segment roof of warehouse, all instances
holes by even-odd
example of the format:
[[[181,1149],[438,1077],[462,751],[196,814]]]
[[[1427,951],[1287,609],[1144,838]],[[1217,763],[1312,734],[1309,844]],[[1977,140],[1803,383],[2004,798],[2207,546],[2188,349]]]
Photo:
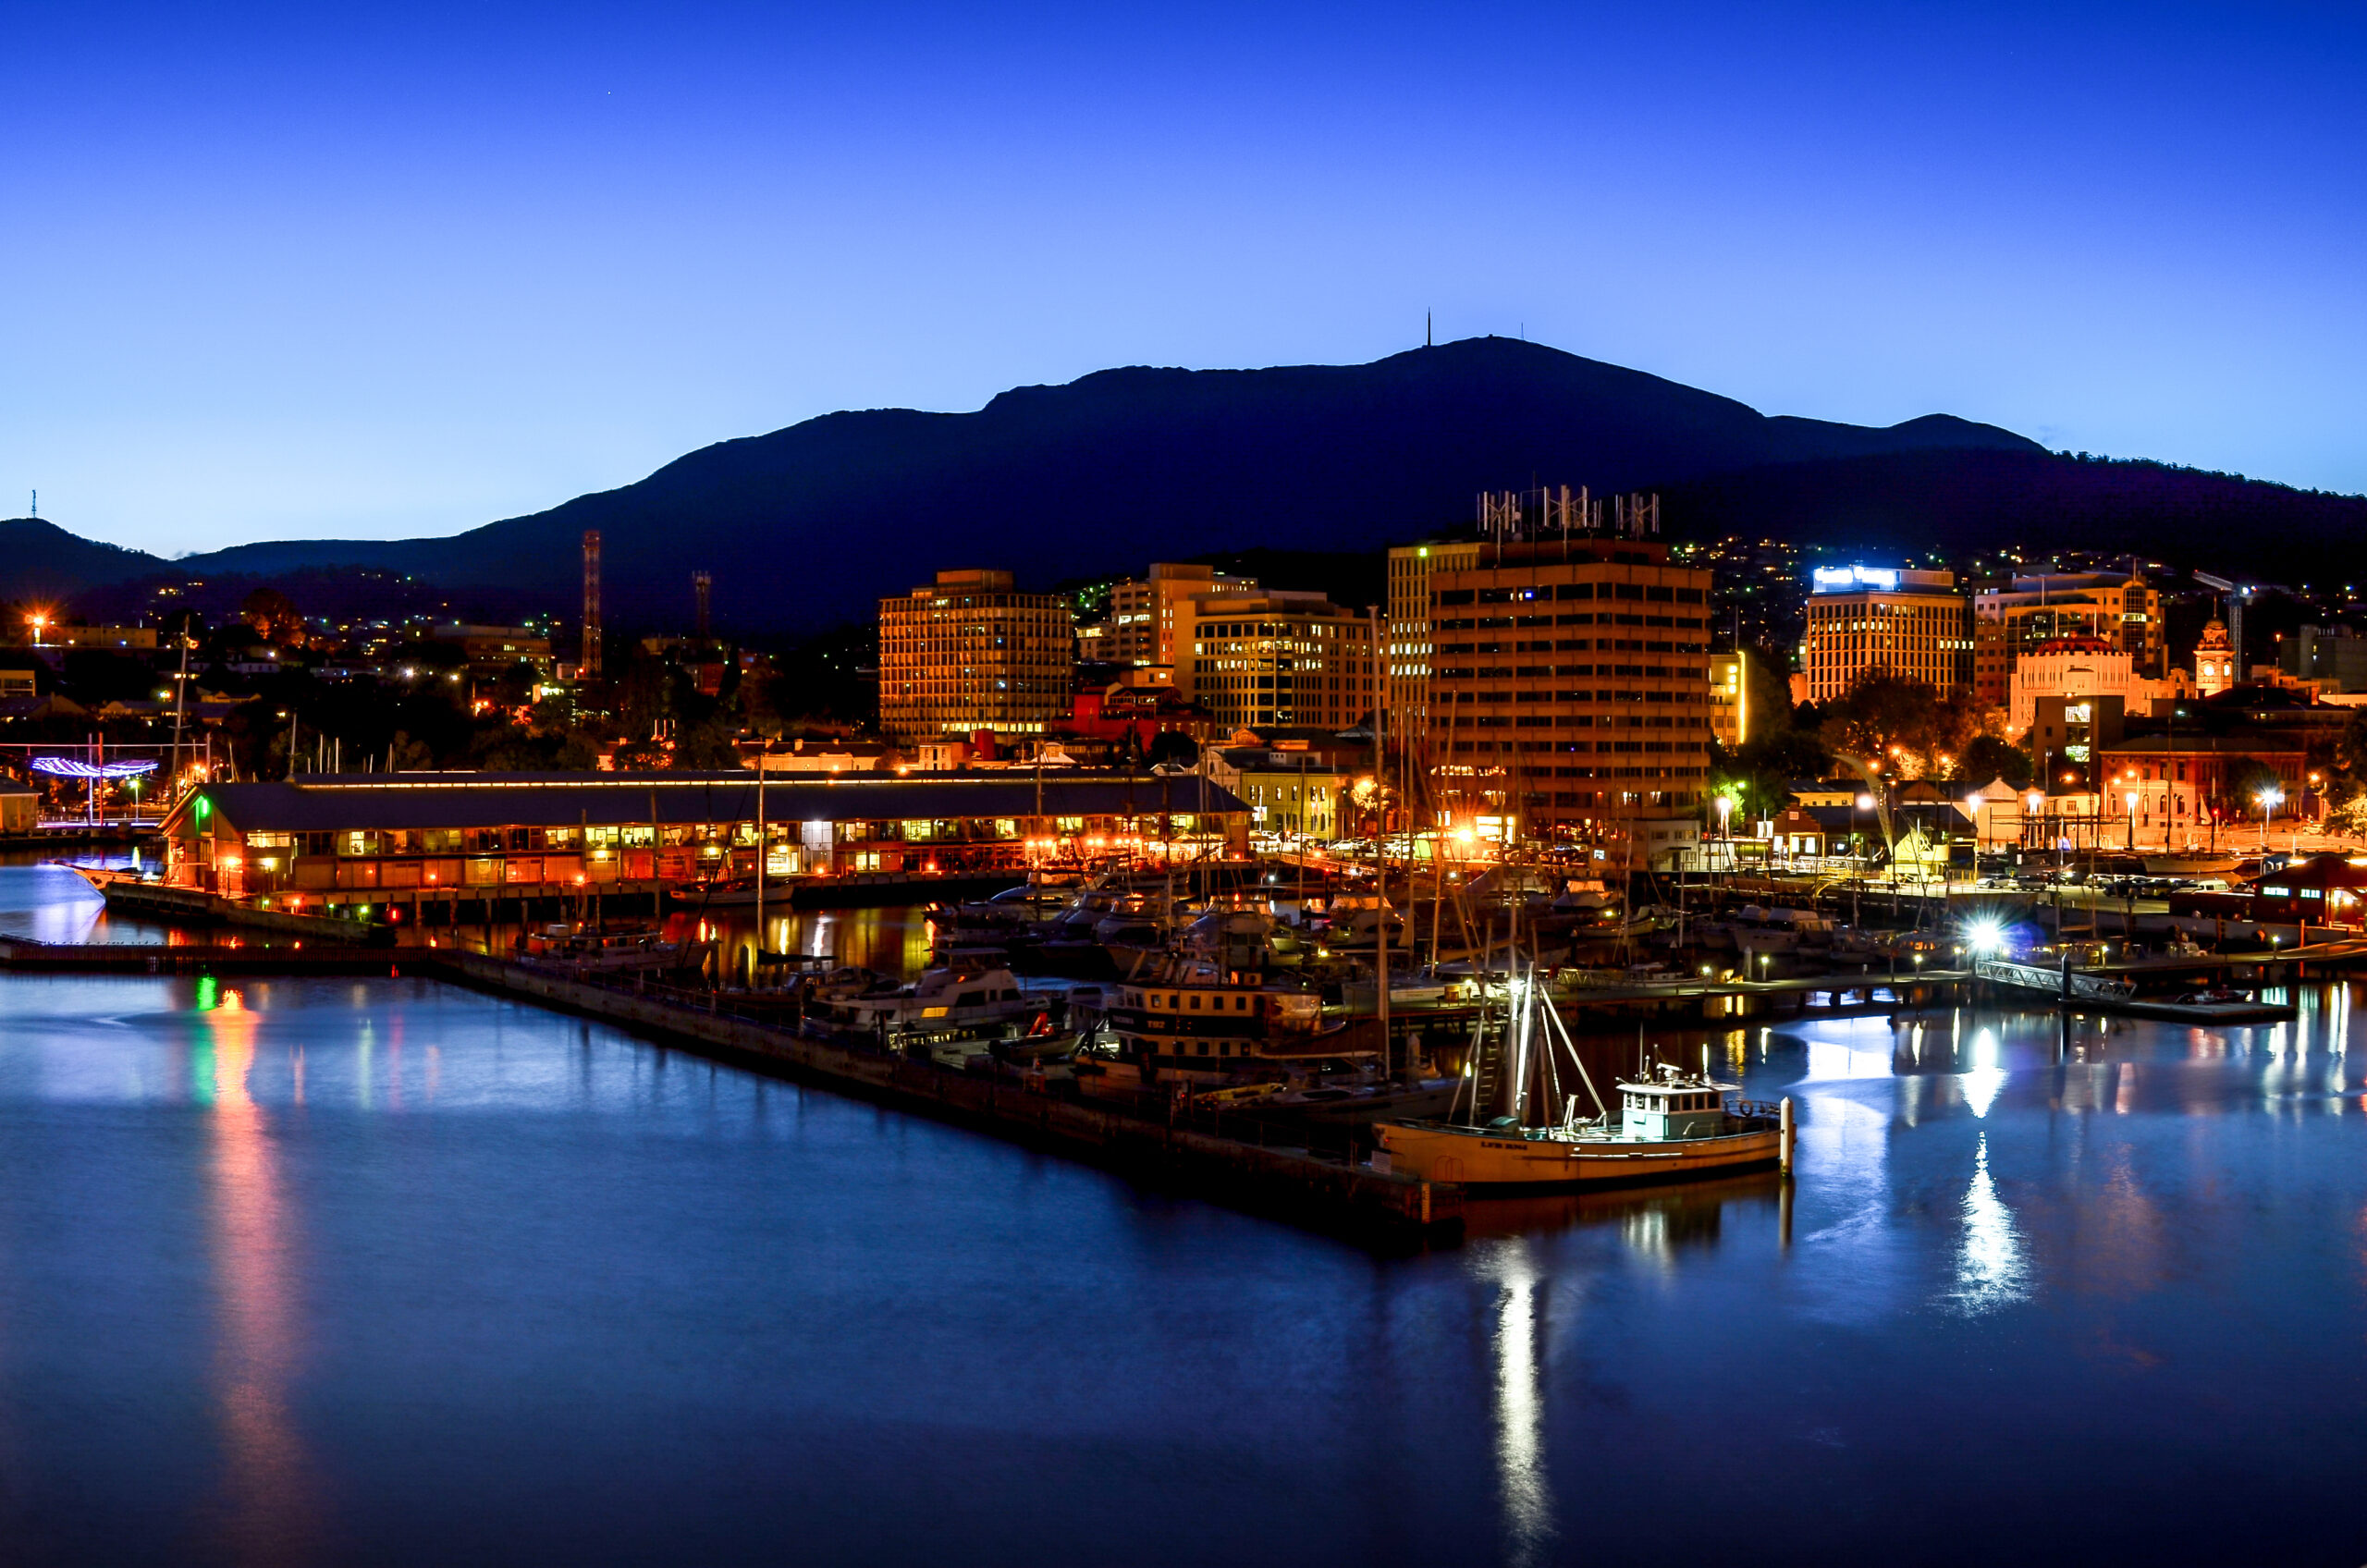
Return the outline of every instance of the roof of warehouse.
[[[300,782],[218,784],[202,787],[175,808],[167,830],[202,797],[240,832],[570,825],[681,824],[754,820],[758,801],[754,774],[733,771],[709,773],[600,774],[397,774],[307,776]],[[1039,788],[1033,774],[966,774],[893,778],[868,776],[827,778],[767,777],[763,805],[767,821],[951,818],[1036,815]],[[1126,777],[1045,776],[1039,795],[1043,815],[1099,815],[1246,812],[1249,807],[1233,793],[1195,776]]]

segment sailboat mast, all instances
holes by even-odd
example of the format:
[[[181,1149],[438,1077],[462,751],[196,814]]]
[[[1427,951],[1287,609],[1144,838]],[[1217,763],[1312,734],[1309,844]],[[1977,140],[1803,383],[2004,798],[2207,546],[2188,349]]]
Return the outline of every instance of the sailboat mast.
[[[766,949],[765,888],[768,854],[766,826],[765,797],[766,774],[765,760],[769,741],[760,745],[755,796],[755,948],[752,964],[760,964]],[[751,986],[754,986],[759,975],[752,970]]]

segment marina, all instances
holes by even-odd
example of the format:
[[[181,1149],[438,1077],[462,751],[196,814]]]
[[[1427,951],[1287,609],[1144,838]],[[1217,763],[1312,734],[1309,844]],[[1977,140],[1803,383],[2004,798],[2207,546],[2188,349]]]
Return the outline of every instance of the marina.
[[[1891,1448],[1902,1408],[1939,1410],[1985,1504],[1951,1534],[1956,1548],[2005,1550],[2041,1529],[2068,1550],[2197,1562],[2244,1555],[2217,1520],[2250,1486],[2243,1471],[2160,1492],[2182,1445],[2126,1415],[2219,1403],[2227,1441],[2301,1444],[2280,1463],[2325,1488],[2361,1455],[2347,1390],[2304,1370],[2367,1313],[2343,1254],[2318,1245],[2367,1203],[2349,1146],[2361,1080],[2344,983],[2288,986],[2293,1023],[2203,1028],[1962,998],[1914,1010],[1646,1032],[1665,1060],[1709,1056],[1735,1102],[1796,1104],[1798,1173],[1465,1199],[1459,1246],[1358,1246],[1319,1220],[1180,1179],[1165,1130],[906,1059],[866,1057],[867,1088],[773,1054],[830,1048],[734,1011],[730,995],[544,976],[504,958],[288,946],[277,975],[219,970],[242,949],[181,945],[37,867],[0,867],[0,932],[43,931],[51,958],[153,947],[108,974],[10,965],[0,985],[0,1157],[80,1180],[0,1185],[0,1237],[102,1211],[190,1282],[129,1291],[115,1248],[73,1247],[45,1269],[0,1272],[0,1319],[43,1360],[0,1359],[0,1433],[57,1432],[15,1471],[17,1496],[56,1496],[66,1467],[102,1477],[92,1508],[55,1507],[14,1535],[52,1557],[159,1548],[232,1475],[230,1528],[342,1558],[356,1503],[432,1487],[448,1506],[376,1528],[379,1545],[450,1555],[527,1550],[512,1509],[599,1476],[611,1497],[579,1560],[624,1562],[679,1549],[679,1520],[703,1516],[702,1556],[753,1560],[781,1529],[899,1556],[991,1544],[1048,1443],[1077,1453],[1186,1424],[1217,1439],[1149,1479],[1105,1475],[1095,1495],[1157,1525],[1147,1562],[1200,1561],[1243,1538],[1319,1563],[1435,1555],[1507,1562],[1553,1557],[1583,1518],[1592,1552],[1638,1557],[1657,1549],[1615,1500],[1711,1440],[1751,1445],[1735,1498],[1770,1528],[1774,1562],[1878,1554],[1921,1531],[1922,1500],[1834,1517],[1855,1452]],[[1307,1516],[1294,1459],[1312,1448],[1425,1475],[1386,1525]],[[521,1451],[497,1415],[519,1386],[455,1349],[484,1339],[590,1396],[569,1427]],[[975,1449],[989,1489],[946,1497],[914,1479],[930,1456],[1017,1420],[1040,1436],[1026,1463],[997,1444]],[[1030,1512],[1029,1550],[1054,1562],[1096,1556],[1100,1512],[1062,1489]],[[1780,1413],[1711,1401],[1698,1347],[1797,1389]],[[113,1465],[163,1440],[192,1463],[140,1476],[141,1510],[110,1507]],[[2339,1544],[2350,1521],[2303,1494],[2279,1540]],[[1268,1191],[1305,1165],[1340,1182],[1345,1166],[1269,1149],[1240,1172]],[[1187,1111],[1172,1148],[1235,1139],[1228,1108]],[[138,1387],[110,1378],[93,1345],[153,1342]],[[1610,1401],[1632,1434],[1613,1454],[1576,1439]],[[2281,1194],[2271,1224],[2214,1198],[2226,1182]],[[728,1456],[758,1455],[781,1483],[744,1491]],[[653,1330],[674,1369],[664,1381],[636,1370]],[[387,1299],[402,1300],[420,1332],[387,1338]],[[1087,1155],[1091,1117],[1132,1149]],[[189,1227],[158,1204],[178,1184],[197,1207]],[[157,1330],[185,1316],[213,1327],[193,1344]],[[2108,1399],[2123,1430],[2099,1444],[2095,1411]],[[1098,1391],[1089,1418],[1062,1390],[1084,1378]],[[1076,1122],[1014,1136],[1008,1116]],[[1263,1375],[1209,1379],[1253,1351]],[[1978,1378],[1940,1352],[1971,1341]]]

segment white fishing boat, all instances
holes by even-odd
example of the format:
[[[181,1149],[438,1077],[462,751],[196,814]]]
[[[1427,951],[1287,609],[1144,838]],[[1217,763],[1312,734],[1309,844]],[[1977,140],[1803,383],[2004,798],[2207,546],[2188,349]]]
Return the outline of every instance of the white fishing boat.
[[[1395,1119],[1376,1123],[1377,1164],[1417,1179],[1496,1189],[1543,1188],[1709,1177],[1779,1162],[1786,1132],[1776,1109],[1735,1100],[1736,1086],[1667,1066],[1642,1079],[1616,1083],[1620,1107],[1615,1115],[1602,1104],[1567,1032],[1531,971],[1515,982],[1513,1009],[1502,1043],[1511,1099],[1508,1113],[1490,1116],[1475,1104],[1466,1110],[1472,1121]],[[1560,1070],[1565,1062],[1586,1097],[1564,1086]]]
[[[1382,1121],[1375,1129],[1391,1170],[1419,1179],[1482,1187],[1531,1188],[1710,1177],[1779,1162],[1783,1134],[1780,1117],[1766,1107],[1742,1104],[1734,1100],[1735,1086],[1665,1067],[1653,1081],[1618,1082],[1621,1115],[1531,1127],[1508,1115],[1477,1126],[1445,1121]]]

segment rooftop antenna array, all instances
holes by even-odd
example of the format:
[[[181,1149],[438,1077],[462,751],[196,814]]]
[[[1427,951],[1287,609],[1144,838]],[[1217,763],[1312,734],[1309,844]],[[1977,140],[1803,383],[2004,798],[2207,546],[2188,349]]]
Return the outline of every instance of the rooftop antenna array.
[[[1479,533],[1501,550],[1507,543],[1541,542],[1558,535],[1566,549],[1572,535],[1600,535],[1606,533],[1605,502],[1591,496],[1587,487],[1562,486],[1518,491],[1488,492],[1476,498]],[[1608,532],[1614,537],[1645,538],[1660,534],[1660,498],[1656,493],[1613,496]]]

